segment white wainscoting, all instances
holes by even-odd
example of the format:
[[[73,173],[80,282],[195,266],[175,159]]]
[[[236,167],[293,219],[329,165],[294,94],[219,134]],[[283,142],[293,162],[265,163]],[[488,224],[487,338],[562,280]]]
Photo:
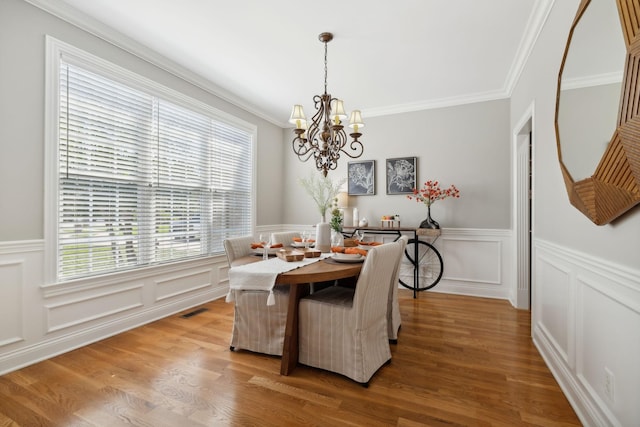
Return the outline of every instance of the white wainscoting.
[[[42,260],[42,241],[24,241],[22,242],[12,242],[0,245],[0,351],[3,347],[20,345],[26,340],[29,333],[28,327],[23,320],[23,314],[28,308],[24,290],[37,280],[37,266],[41,266]]]
[[[511,267],[514,263],[515,254],[512,245],[512,232],[508,230],[482,229],[442,229],[441,235],[433,244],[442,255],[444,268],[443,275],[439,283],[429,291],[483,297],[505,299],[511,299],[515,292],[515,278]],[[375,241],[392,242],[397,236],[388,234],[375,235]],[[413,233],[407,233],[409,237],[413,239]],[[431,243],[431,239],[423,239]]]
[[[582,253],[544,241],[536,240],[534,244],[534,260],[532,330],[534,342],[584,424],[591,426],[640,426],[640,407],[638,399],[640,388],[640,270],[634,270]],[[608,382],[607,375],[613,376]]]
[[[207,258],[145,268],[123,273],[56,284],[44,284],[44,242],[40,241],[0,242],[0,375],[116,334],[226,295],[228,288],[227,260],[224,254]]]
[[[512,246],[512,232],[508,230],[470,229],[445,229],[435,245],[442,254],[444,265],[444,272],[440,283],[434,287],[432,291],[492,298],[508,299],[513,295],[515,283],[512,267],[515,255]]]

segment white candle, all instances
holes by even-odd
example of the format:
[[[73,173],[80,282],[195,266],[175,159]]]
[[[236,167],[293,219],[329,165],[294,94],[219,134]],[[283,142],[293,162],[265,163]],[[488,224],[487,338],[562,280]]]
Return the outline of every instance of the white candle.
[[[359,223],[359,215],[358,210],[359,209],[355,208],[353,210],[353,225],[354,227],[358,227]]]

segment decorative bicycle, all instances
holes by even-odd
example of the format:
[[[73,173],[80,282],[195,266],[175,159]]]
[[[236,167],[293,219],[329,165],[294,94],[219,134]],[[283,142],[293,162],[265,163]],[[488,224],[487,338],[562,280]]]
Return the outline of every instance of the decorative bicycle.
[[[435,247],[430,243],[416,238],[409,240],[405,249],[405,256],[402,261],[400,267],[399,280],[400,284],[409,289],[416,291],[421,291],[433,288],[441,279],[443,272],[443,260],[441,255]]]
[[[361,241],[365,233],[380,234],[392,234],[397,236],[396,241],[405,232],[412,232],[414,237],[408,241],[400,267],[399,280],[401,285],[413,291],[414,299],[418,292],[433,288],[440,280],[443,274],[443,258],[433,244],[441,234],[441,229],[434,229],[380,226],[382,227],[368,227],[343,227],[343,234],[345,238],[355,237]],[[420,236],[426,237],[429,241],[420,240]]]

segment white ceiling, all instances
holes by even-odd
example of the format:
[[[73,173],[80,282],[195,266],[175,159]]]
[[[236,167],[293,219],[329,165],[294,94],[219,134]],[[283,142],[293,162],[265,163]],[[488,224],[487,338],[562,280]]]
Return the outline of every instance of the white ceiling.
[[[37,3],[46,3],[77,23],[108,39],[123,40],[122,35],[158,53],[221,88],[220,93],[237,104],[277,124],[285,126],[293,104],[301,103],[310,117],[313,96],[323,92],[324,64],[324,48],[317,36],[327,30],[335,35],[328,46],[328,90],[331,95],[343,99],[347,110],[362,109],[365,122],[367,117],[504,97],[508,96],[554,0],[405,0],[387,1],[357,0],[312,2],[303,0],[28,0]]]

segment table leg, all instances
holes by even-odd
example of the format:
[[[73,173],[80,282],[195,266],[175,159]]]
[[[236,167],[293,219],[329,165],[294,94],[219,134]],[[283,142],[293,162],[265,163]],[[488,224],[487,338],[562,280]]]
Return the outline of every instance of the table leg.
[[[298,314],[299,300],[309,292],[309,285],[295,284],[290,286],[289,301],[284,340],[280,374],[285,376],[290,374],[298,363]]]
[[[414,249],[414,283],[413,298],[416,299],[417,297],[417,291],[419,288],[419,262],[418,258],[419,254],[419,247],[418,240],[419,238],[416,232],[414,232],[414,242],[415,240]]]

